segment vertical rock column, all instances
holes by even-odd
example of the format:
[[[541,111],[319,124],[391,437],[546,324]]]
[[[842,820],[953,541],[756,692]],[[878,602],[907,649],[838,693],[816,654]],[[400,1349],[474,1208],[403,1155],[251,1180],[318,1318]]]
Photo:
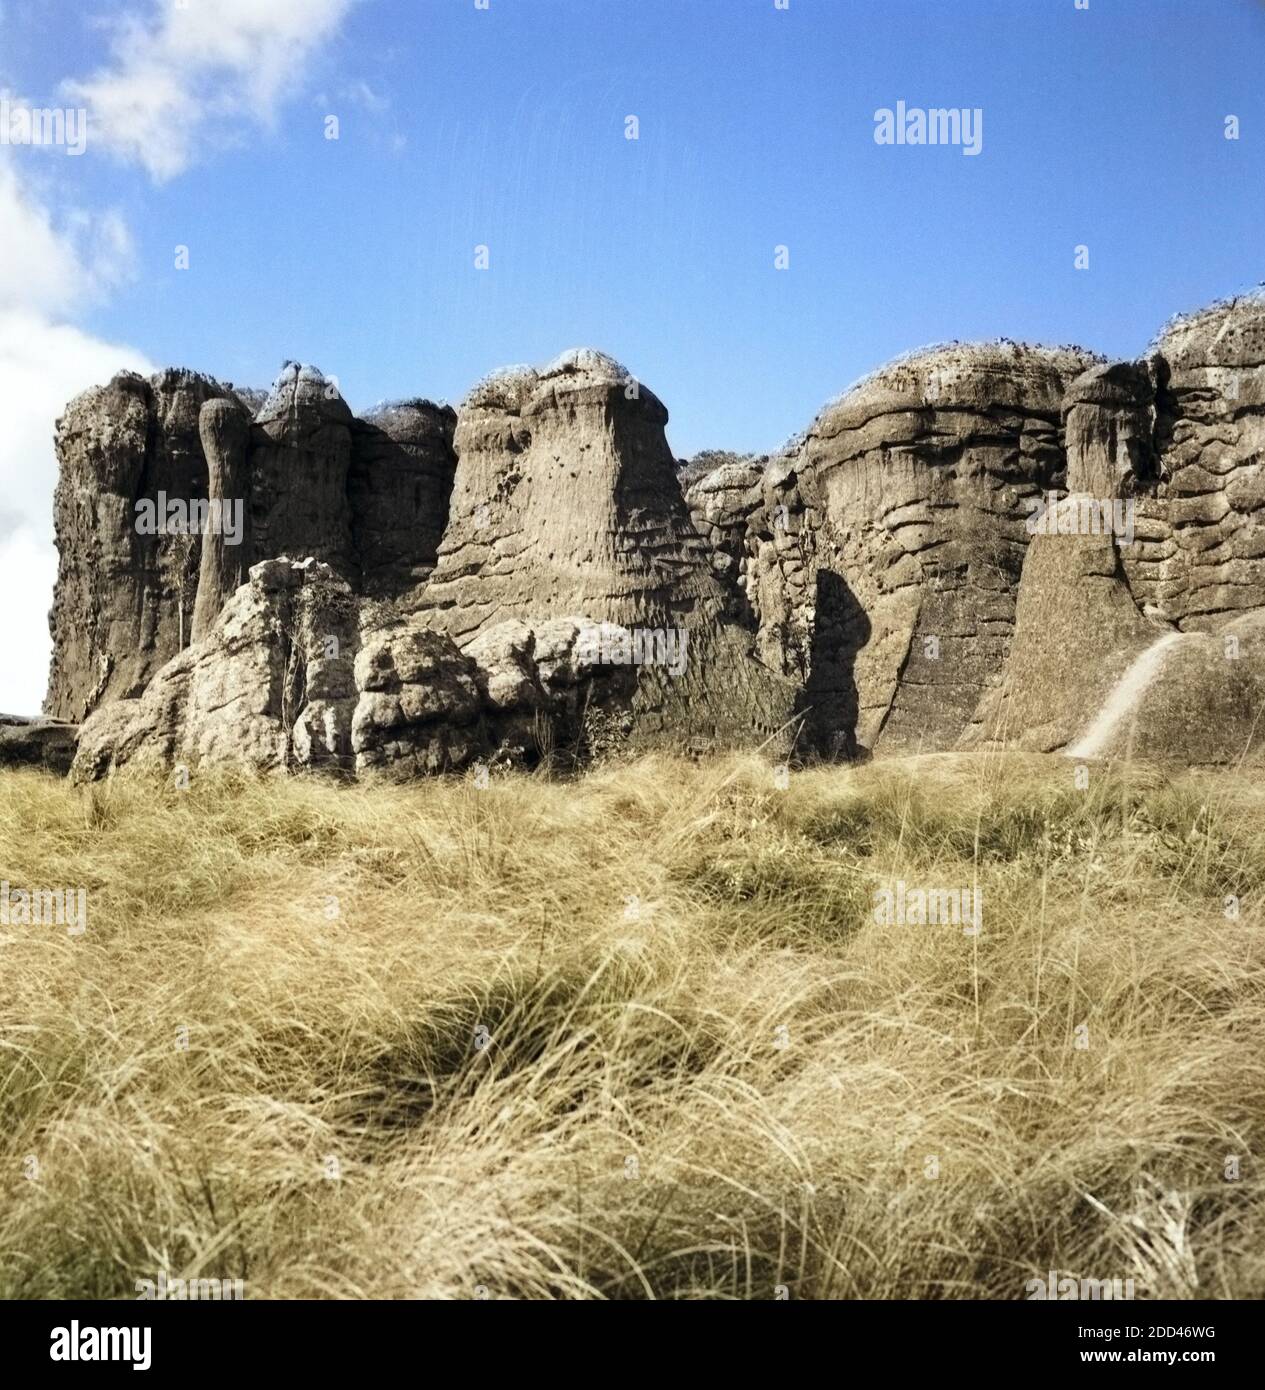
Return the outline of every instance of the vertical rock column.
[[[228,598],[247,580],[252,557],[251,536],[250,479],[248,464],[250,419],[245,409],[233,399],[219,399],[206,402],[199,415],[199,432],[208,467],[208,491],[212,524],[203,540],[196,602],[192,622],[192,640],[196,642],[207,635]],[[225,523],[230,508],[240,520],[240,535],[227,534]]]

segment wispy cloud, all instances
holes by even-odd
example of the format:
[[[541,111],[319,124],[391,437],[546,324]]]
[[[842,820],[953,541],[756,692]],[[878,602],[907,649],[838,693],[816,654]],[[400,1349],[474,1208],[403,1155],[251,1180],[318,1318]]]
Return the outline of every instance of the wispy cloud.
[[[141,164],[156,180],[167,180],[186,170],[204,147],[231,143],[246,128],[268,127],[275,119],[279,106],[300,82],[307,59],[333,36],[356,0],[189,0],[188,8],[177,8],[167,0],[155,0],[144,17],[130,13],[117,23],[111,46],[112,62],[87,78],[64,83],[66,98],[88,108],[93,141],[124,159]]]
[[[93,212],[76,208],[55,217],[34,191],[33,185],[20,179],[13,158],[0,157],[0,244],[6,249],[0,259],[0,309],[19,307],[57,313],[96,299],[129,277],[133,263],[133,244],[124,219],[116,209]]]
[[[382,114],[390,108],[390,100],[386,95],[376,90],[369,83],[359,80],[348,84],[340,89],[340,96],[351,103],[372,114]]]

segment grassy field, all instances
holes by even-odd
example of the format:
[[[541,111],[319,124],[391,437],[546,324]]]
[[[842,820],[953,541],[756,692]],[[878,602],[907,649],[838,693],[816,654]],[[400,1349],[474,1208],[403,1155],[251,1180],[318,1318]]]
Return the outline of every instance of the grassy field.
[[[77,937],[54,925],[0,925],[0,1297],[136,1297],[137,1279],[241,1278],[247,1297],[634,1298],[1023,1298],[1033,1277],[1134,1278],[1138,1297],[1265,1297],[1265,790],[1243,776],[1095,770],[1081,791],[1065,759],[946,755],[793,773],[785,787],[758,758],[694,764],[654,758],[569,781],[540,777],[373,788],[196,776],[189,790],[128,779],[84,790],[30,773],[0,775],[0,876],[13,888],[85,887],[89,929]],[[983,930],[875,921],[876,891],[899,880],[913,888],[979,888]]]

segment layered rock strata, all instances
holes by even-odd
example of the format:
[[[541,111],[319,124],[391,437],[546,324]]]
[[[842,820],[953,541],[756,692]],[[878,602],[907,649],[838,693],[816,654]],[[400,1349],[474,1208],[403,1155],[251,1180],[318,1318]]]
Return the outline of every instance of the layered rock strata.
[[[1265,651],[1256,617],[1265,603],[1265,302],[1253,296],[1219,304],[1169,326],[1145,361],[1094,368],[1071,383],[1064,403],[1069,495],[1059,503],[1060,523],[1034,538],[1024,567],[1014,648],[1000,687],[981,703],[962,742],[1108,755],[1127,751],[1197,762],[1258,759],[1263,731],[1255,732],[1262,709],[1254,694],[1265,679]],[[1193,720],[1188,731],[1180,728],[1182,712]],[[1201,633],[1207,641],[1176,640]]]
[[[681,489],[660,400],[609,356],[586,349],[485,379],[456,411],[420,399],[391,404],[359,420],[318,370],[289,363],[266,397],[174,370],[147,380],[127,374],[71,403],[58,426],[57,536],[61,554],[48,711],[64,721],[84,719],[75,775],[91,777],[125,765],[242,762],[261,770],[320,768],[369,776],[412,776],[485,764],[529,765],[562,750],[575,761],[622,749],[772,746],[783,756],[847,756],[963,746],[1014,746],[1105,758],[1123,750],[1209,763],[1259,758],[1265,593],[1265,299],[1250,295],[1173,322],[1140,361],[1105,363],[1082,351],[1002,343],[929,349],[891,363],[827,406],[803,437],[769,458],[731,456]],[[183,534],[145,532],[135,517],[164,496],[221,521]]]

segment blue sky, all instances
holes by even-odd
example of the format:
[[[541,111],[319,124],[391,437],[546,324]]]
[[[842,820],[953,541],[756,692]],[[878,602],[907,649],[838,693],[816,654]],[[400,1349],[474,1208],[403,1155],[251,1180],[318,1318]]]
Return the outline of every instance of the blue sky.
[[[136,280],[87,320],[95,332],[137,344],[151,357],[264,384],[287,355],[336,371],[353,405],[412,392],[457,398],[486,370],[585,343],[611,350],[666,399],[679,453],[707,446],[767,448],[805,424],[824,400],[881,360],[925,341],[1004,334],[1136,354],[1166,315],[1265,278],[1265,8],[1244,0],[1092,0],[1087,12],[1064,0],[848,3],[827,0],[665,0],[489,0],[364,0],[314,59],[304,86],[268,130],[207,128],[205,158],[163,186],[99,159],[60,162],[86,202],[120,201],[135,211]],[[101,34],[93,20],[117,7],[90,3],[23,6],[8,7],[40,18],[19,28],[17,85],[36,94],[100,63]],[[873,112],[896,103],[984,109],[984,151],[875,145]],[[1241,140],[1223,138],[1225,114],[1241,116]],[[173,269],[175,244],[190,245],[190,271]],[[1090,246],[1090,270],[1073,269],[1075,244]],[[340,140],[323,139],[325,114],[339,115]],[[473,269],[474,245],[489,246],[490,269]],[[789,246],[790,270],[772,268],[776,244]],[[623,138],[628,113],[640,117],[640,140]]]
[[[824,401],[892,355],[932,340],[1009,336],[1137,355],[1167,316],[1265,279],[1265,5],[1250,0],[1052,0],[798,0],[566,0],[318,0],[273,0],[295,28],[255,34],[247,0],[187,0],[241,25],[240,44],[182,42],[172,0],[0,0],[0,86],[38,105],[86,99],[97,123],[85,157],[30,150],[0,151],[24,218],[39,213],[83,283],[26,305],[19,272],[0,279],[0,299],[82,334],[93,370],[111,358],[192,366],[240,383],[265,386],[288,357],[335,372],[353,408],[412,393],[456,400],[487,370],[587,343],[617,355],[668,404],[677,454],[713,447],[766,450],[806,425]],[[982,109],[983,151],[875,144],[874,112],[900,102]],[[47,548],[35,482],[52,498],[48,461],[8,453],[0,469],[25,470],[20,514]],[[1089,246],[1089,270],[1073,268],[1075,245]],[[1240,140],[1223,138],[1227,114],[1240,118]],[[189,270],[174,269],[176,245],[189,246]],[[775,246],[789,247],[789,270],[774,269]],[[323,138],[328,114],[339,117],[339,140]],[[640,139],[624,139],[627,115],[639,117]],[[474,268],[477,244],[489,247],[489,269]]]

